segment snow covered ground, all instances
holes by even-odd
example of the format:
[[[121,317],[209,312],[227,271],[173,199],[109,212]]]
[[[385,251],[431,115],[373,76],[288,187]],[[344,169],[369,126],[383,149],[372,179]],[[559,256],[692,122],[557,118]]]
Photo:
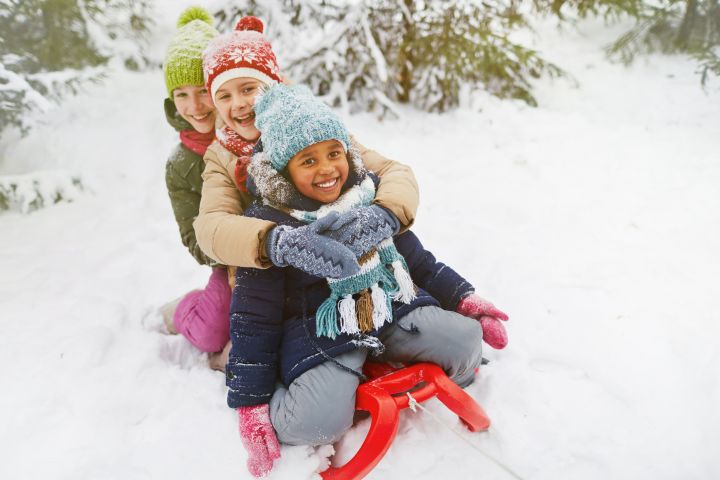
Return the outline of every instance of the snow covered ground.
[[[441,116],[406,110],[402,119],[378,123],[370,114],[347,118],[352,130],[363,143],[413,166],[421,186],[422,202],[415,229],[427,247],[474,282],[479,292],[510,313],[508,349],[485,353],[491,361],[468,392],[484,406],[494,423],[489,433],[461,433],[466,443],[425,413],[404,412],[397,441],[368,479],[512,479],[475,449],[491,454],[525,479],[720,479],[717,449],[720,444],[720,356],[716,341],[720,336],[720,192],[720,110],[718,92],[702,93],[690,60],[655,56],[627,68],[606,62],[600,47],[615,34],[599,24],[583,23],[581,29],[561,35],[545,27],[539,48],[578,79],[578,88],[565,81],[541,81],[537,86],[539,109],[482,96],[472,106]],[[46,117],[30,136],[5,148],[2,173],[22,173],[34,168],[62,169],[81,174],[87,190],[78,200],[28,214],[0,214],[0,479],[148,479],[249,478],[233,412],[225,406],[224,376],[205,367],[206,359],[181,338],[161,334],[157,307],[205,282],[208,272],[197,266],[181,245],[164,186],[164,162],[177,137],[165,123],[161,107],[164,91],[160,71],[140,74],[119,73]],[[309,479],[330,454],[331,448],[284,447],[271,479]],[[348,459],[369,427],[366,419],[337,446],[339,458]],[[436,401],[426,405],[440,420],[460,430],[459,423]]]

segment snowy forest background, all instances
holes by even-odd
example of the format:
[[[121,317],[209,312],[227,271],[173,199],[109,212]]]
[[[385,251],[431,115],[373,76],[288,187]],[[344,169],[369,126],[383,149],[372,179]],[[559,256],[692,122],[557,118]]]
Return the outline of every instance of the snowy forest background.
[[[386,1],[0,0],[0,437],[0,478],[67,479],[249,478],[234,414],[225,404],[225,381],[185,339],[162,334],[158,306],[206,283],[208,272],[193,261],[181,244],[164,185],[165,160],[179,139],[164,120],[161,61],[181,10],[198,3],[214,13],[220,30],[227,31],[241,13],[260,16],[288,77],[307,84],[337,108],[361,143],[413,167],[422,194],[415,230],[429,250],[473,282],[479,292],[510,314],[508,348],[483,351],[489,361],[468,391],[485,409],[493,422],[489,432],[471,435],[438,402],[426,402],[430,414],[404,412],[396,442],[368,479],[512,479],[480,452],[490,455],[525,479],[720,479],[717,447],[720,443],[720,314],[720,192],[718,0]],[[315,479],[330,459],[342,463],[356,450],[370,426],[365,419],[332,448],[284,447],[271,479]]]
[[[253,14],[263,18],[287,77],[306,84],[332,104],[349,112],[366,111],[397,118],[397,105],[409,104],[425,112],[443,112],[467,103],[478,89],[501,98],[519,99],[536,107],[532,81],[542,77],[562,77],[569,82],[575,81],[560,62],[551,62],[522,37],[532,29],[532,19],[551,17],[567,28],[586,17],[599,17],[609,24],[621,23],[628,27],[604,47],[609,58],[626,64],[647,53],[687,54],[695,59],[699,86],[706,87],[720,72],[720,5],[717,0],[463,0],[441,1],[399,0],[271,0],[214,1],[207,5],[214,14],[220,30],[229,30],[241,15]],[[159,8],[150,0],[1,0],[0,11],[0,136],[0,170],[3,174],[3,146],[26,133],[52,109],[90,83],[97,83],[119,68],[133,71],[159,69],[164,51],[152,41]],[[70,200],[83,190],[82,178],[65,172],[47,172],[41,175],[0,177],[0,211],[10,209],[27,211],[63,200]]]

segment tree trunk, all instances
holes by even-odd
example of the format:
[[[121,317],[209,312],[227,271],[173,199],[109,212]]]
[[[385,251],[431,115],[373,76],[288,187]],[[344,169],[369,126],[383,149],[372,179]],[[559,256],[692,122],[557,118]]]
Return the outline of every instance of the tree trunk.
[[[414,62],[412,49],[415,33],[412,21],[412,14],[414,10],[414,0],[402,0],[406,10],[409,14],[403,13],[403,39],[399,49],[398,58],[400,75],[399,82],[400,90],[397,100],[398,102],[407,104],[410,100],[410,92],[412,88],[412,66]]]
[[[687,50],[690,46],[690,39],[697,17],[697,0],[687,0],[686,10],[676,38],[675,44],[678,49],[683,50]]]
[[[720,0],[713,0],[707,11],[707,23],[705,39],[706,44],[713,45],[720,44]]]

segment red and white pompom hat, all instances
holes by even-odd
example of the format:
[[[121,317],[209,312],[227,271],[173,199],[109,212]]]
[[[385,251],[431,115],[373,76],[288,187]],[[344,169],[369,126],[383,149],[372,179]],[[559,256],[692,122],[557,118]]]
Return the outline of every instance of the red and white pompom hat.
[[[244,77],[254,78],[269,86],[281,81],[277,61],[270,43],[263,35],[264,26],[261,20],[253,16],[240,18],[233,32],[219,36],[210,42],[203,54],[203,68],[206,85],[214,101],[217,90],[226,82],[232,79]]]

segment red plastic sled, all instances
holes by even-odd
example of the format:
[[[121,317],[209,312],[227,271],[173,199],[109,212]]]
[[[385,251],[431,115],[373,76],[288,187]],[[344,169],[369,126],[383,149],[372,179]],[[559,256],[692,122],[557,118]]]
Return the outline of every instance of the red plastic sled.
[[[415,400],[419,403],[435,396],[460,418],[466,427],[472,432],[488,430],[490,419],[476,401],[449,379],[440,367],[434,364],[422,363],[396,370],[388,365],[367,363],[364,369],[366,375],[374,379],[363,384],[358,389],[355,409],[369,412],[372,418],[368,434],[355,456],[341,467],[331,467],[320,474],[324,480],[358,480],[363,478],[377,465],[387,452],[397,433],[400,410],[408,408],[410,400],[405,393],[409,391]]]

